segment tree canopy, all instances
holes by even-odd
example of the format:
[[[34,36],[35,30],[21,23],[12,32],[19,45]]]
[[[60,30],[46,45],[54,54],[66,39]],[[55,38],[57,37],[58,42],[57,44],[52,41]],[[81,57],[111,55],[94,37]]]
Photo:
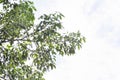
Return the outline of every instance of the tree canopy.
[[[39,17],[39,24],[34,24],[35,20],[34,11],[35,13],[36,9],[34,6],[33,2],[29,0],[12,0],[14,1],[6,0],[0,0],[0,4],[2,7],[0,11],[0,79],[7,80],[44,80],[43,75],[47,70],[50,70],[55,68],[56,55],[63,55],[61,56],[75,54],[75,52],[76,48],[80,49],[82,45],[85,41],[85,37],[81,35],[79,31],[78,32],[66,33],[60,33],[59,29],[60,30],[64,28],[61,21],[64,16],[64,15],[58,12],[56,12],[52,14],[44,14]]]

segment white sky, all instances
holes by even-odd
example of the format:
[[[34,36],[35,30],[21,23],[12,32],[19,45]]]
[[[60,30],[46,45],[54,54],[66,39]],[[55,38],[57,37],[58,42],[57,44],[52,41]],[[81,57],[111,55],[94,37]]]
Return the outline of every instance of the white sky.
[[[63,20],[65,29],[67,29],[64,31],[75,31],[80,30],[81,33],[87,38],[87,42],[83,45],[83,48],[79,51],[77,51],[77,54],[73,56],[67,57],[68,56],[63,57],[59,57],[57,63],[57,68],[45,74],[45,76],[46,80],[120,80],[120,32],[120,6],[120,0],[35,0],[35,4],[38,10],[36,16],[40,15],[44,13],[53,13],[56,11],[62,12],[65,16],[65,19]]]

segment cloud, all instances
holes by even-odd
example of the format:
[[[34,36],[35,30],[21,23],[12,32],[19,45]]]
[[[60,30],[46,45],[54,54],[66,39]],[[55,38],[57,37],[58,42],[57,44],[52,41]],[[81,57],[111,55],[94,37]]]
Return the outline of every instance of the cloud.
[[[98,35],[96,36],[100,36],[98,37],[105,39],[103,40],[107,40],[105,41],[113,45],[114,46],[118,46],[119,48],[120,43],[119,45],[120,39],[120,35],[119,37],[120,31],[120,27],[118,26],[120,26],[119,22],[120,18],[119,14],[120,14],[119,6],[120,8],[119,4],[120,2],[118,2],[118,0],[113,1],[113,0],[108,1],[106,0],[103,5],[99,8],[98,12],[94,13],[92,17],[97,17],[95,18],[100,19],[101,16],[101,21],[99,22],[101,22],[99,26],[97,31]],[[99,12],[101,13],[98,13]]]
[[[94,0],[90,1],[89,0],[89,4],[87,1],[85,6],[84,4],[84,14],[90,15],[97,11],[100,6],[101,6],[104,1],[105,0]]]
[[[43,11],[43,13],[45,12],[50,13],[48,12],[58,11],[62,12],[66,17],[65,18],[63,21],[64,27],[65,25],[65,30],[63,31],[75,31],[80,30],[83,35],[87,38],[87,42],[84,44],[82,49],[80,50],[82,51],[77,51],[77,54],[73,56],[69,57],[66,56],[62,58],[58,58],[57,68],[47,73],[46,74],[45,76],[47,80],[120,80],[120,68],[119,70],[120,64],[120,53],[119,55],[120,49],[120,45],[119,47],[120,39],[120,35],[119,37],[120,31],[120,23],[119,25],[120,18],[119,13],[120,15],[120,1],[118,0],[52,0],[52,2],[46,0],[44,3],[44,1],[40,1],[42,5],[42,10],[38,11],[39,12]],[[36,4],[38,5],[38,1]]]

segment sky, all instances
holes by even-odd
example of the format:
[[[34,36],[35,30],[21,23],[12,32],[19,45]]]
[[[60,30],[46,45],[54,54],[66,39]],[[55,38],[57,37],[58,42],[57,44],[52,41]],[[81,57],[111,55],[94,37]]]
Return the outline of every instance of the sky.
[[[120,18],[120,0],[35,0],[35,5],[37,9],[36,17],[40,17],[38,16],[45,13],[53,13],[56,11],[63,13],[66,16],[63,20],[63,24],[65,28],[63,31],[65,32],[69,31],[70,32],[74,32],[79,30],[83,36],[84,35],[86,38],[86,42],[83,46],[81,50],[77,51],[75,55],[71,56],[58,57],[57,60],[56,65],[56,69],[50,71],[46,73],[45,72],[45,76],[46,80],[120,80],[120,32],[120,22],[119,24]]]

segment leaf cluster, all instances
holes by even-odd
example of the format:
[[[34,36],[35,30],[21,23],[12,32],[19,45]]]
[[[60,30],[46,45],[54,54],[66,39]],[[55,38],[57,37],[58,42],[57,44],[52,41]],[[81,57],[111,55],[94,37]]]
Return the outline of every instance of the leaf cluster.
[[[8,0],[0,0],[0,4],[4,5],[3,6],[2,10],[3,9],[0,13],[0,79],[9,80],[44,80],[43,76],[44,72],[55,68],[56,55],[62,55],[62,56],[66,55],[70,55],[75,54],[75,52],[76,48],[80,49],[82,46],[83,42],[85,42],[85,37],[82,36],[79,31],[76,34],[75,32],[71,33],[60,33],[59,30],[63,28],[62,22],[61,21],[64,16],[64,15],[58,12],[51,14],[44,14],[39,17],[39,24],[35,25],[34,24],[35,19],[34,15],[34,11],[36,11],[35,6],[34,8],[33,2],[30,1],[18,0],[18,2],[11,2]]]

